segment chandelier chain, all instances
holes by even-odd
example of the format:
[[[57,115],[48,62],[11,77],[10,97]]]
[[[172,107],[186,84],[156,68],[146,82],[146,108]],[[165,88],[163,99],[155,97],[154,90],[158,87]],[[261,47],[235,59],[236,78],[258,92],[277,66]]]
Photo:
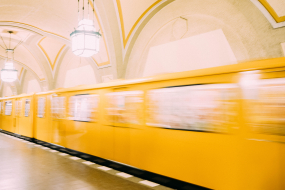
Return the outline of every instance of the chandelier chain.
[[[83,18],[81,19],[84,19],[84,15],[85,17],[84,12],[84,0],[83,1],[83,7],[82,8],[83,12],[82,10],[83,14],[82,12]]]
[[[0,47],[4,49],[5,50],[6,50],[1,44]]]
[[[93,22],[94,24],[94,19],[95,9],[94,11],[95,7],[94,0],[93,1],[93,8],[92,6],[93,14]]]
[[[89,10],[90,8],[89,7],[90,3],[89,5],[89,0],[87,0],[88,2],[88,20],[89,18]]]
[[[79,3],[80,0],[78,0],[78,22],[80,19],[80,12],[79,7],[80,3],[79,5],[80,1]]]
[[[18,42],[18,43],[14,48],[14,50],[20,45],[24,42],[22,40]]]
[[[6,51],[7,47],[3,39],[1,33],[0,36],[4,44],[5,48]]]
[[[10,49],[11,43],[11,36],[12,32],[10,30],[9,34],[10,33],[9,45],[9,49]]]

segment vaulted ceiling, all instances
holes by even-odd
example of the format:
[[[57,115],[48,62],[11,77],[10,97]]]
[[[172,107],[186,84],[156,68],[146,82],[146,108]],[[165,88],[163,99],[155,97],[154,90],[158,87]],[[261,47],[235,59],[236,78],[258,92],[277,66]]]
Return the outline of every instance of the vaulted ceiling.
[[[78,24],[78,0],[0,0],[0,37],[0,68],[4,66],[6,55],[5,50],[10,38],[8,31],[13,31],[10,47],[15,47],[21,40],[25,40],[16,49],[14,54],[15,66],[18,71],[18,76],[19,80],[12,84],[9,84],[11,88],[15,88],[14,93],[22,93],[21,87],[25,82],[25,74],[30,73],[28,74],[40,83],[41,90],[49,90],[60,87],[58,80],[63,80],[61,76],[65,74],[66,70],[75,68],[79,65],[83,65],[90,64],[97,82],[103,82],[105,76],[111,76],[111,79],[131,77],[136,77],[129,73],[130,68],[134,68],[134,64],[139,62],[144,52],[151,48],[146,45],[139,45],[146,41],[153,39],[159,28],[159,30],[175,19],[184,16],[177,13],[184,13],[188,6],[204,7],[209,6],[215,7],[211,5],[211,1],[186,0],[93,0],[84,0],[85,8],[89,3],[90,18],[94,19],[95,26],[102,34],[100,41],[100,52],[90,58],[79,58],[72,54],[71,49],[70,34]],[[221,3],[234,5],[247,19],[255,19],[255,17],[263,17],[262,22],[266,23],[266,27],[270,26],[269,30],[281,28],[285,25],[285,5],[284,0],[219,0],[214,3],[221,4]],[[146,26],[150,26],[155,19],[164,21],[156,24],[157,28],[156,31],[146,30]],[[168,10],[168,14],[174,18],[164,18],[161,10]],[[245,13],[253,10],[252,15]],[[80,9],[80,18],[83,14]],[[239,7],[246,6],[244,10]],[[87,17],[87,11],[85,11],[85,17]],[[279,43],[284,40],[280,38]],[[94,14],[91,13],[94,7]],[[254,28],[254,21],[251,21]],[[80,0],[80,5],[84,1]],[[138,69],[141,69],[142,65],[140,65]],[[219,10],[222,12],[228,10]]]

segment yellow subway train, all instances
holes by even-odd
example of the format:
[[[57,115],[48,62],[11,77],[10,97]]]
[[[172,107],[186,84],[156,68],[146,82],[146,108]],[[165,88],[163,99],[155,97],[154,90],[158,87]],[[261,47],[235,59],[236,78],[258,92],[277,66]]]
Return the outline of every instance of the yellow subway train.
[[[144,170],[165,176],[212,189],[225,190],[285,190],[285,62],[285,58],[277,58],[218,67],[178,73],[174,73],[132,80],[122,80],[106,83],[62,89],[57,89],[52,91],[1,98],[0,129],[43,141],[102,158],[122,163]]]

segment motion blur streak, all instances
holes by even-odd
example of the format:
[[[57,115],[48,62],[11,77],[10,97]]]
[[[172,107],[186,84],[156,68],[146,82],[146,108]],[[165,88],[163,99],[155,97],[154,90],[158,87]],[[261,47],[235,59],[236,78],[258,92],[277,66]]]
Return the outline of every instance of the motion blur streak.
[[[62,146],[82,152],[129,165],[145,170],[212,189],[231,190],[285,190],[285,184],[285,64],[283,59],[266,60],[179,73],[175,73],[128,81],[123,80],[91,86],[81,86],[74,88],[57,90],[49,92],[1,98],[1,129]]]

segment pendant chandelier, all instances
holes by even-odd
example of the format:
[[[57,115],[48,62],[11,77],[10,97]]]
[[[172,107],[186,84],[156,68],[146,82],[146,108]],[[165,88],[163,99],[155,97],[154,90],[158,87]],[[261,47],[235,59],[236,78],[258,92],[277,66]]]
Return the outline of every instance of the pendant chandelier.
[[[79,7],[80,0],[78,0],[78,18],[79,22],[78,26],[70,35],[72,43],[72,50],[75,55],[83,57],[90,57],[99,52],[99,44],[101,35],[98,30],[98,32],[97,33],[94,24],[94,7],[93,8],[92,6],[93,12],[93,20],[89,19],[89,0],[87,0],[88,2],[88,15],[87,19],[83,16],[85,16],[84,11],[85,13],[84,6],[84,0],[83,1],[82,14],[82,18],[80,21],[80,16]],[[93,1],[93,6],[94,6],[94,0]]]
[[[17,78],[17,73],[18,71],[14,68],[13,64],[13,60],[8,58],[7,59],[4,67],[1,71],[1,80],[5,82],[14,82]],[[7,49],[7,55],[11,50],[13,54],[13,50],[11,49]]]
[[[12,31],[8,31],[9,35],[10,33],[9,47],[8,49],[1,35],[0,36],[6,48],[7,57],[4,68],[1,71],[1,80],[5,82],[13,82],[18,79],[17,74],[18,71],[14,68],[13,64],[14,56],[14,50],[24,41],[19,41],[19,43],[12,49],[10,48],[11,42],[11,34],[14,32]],[[9,58],[9,54],[11,54],[11,58]],[[3,48],[2,45],[1,47]]]

